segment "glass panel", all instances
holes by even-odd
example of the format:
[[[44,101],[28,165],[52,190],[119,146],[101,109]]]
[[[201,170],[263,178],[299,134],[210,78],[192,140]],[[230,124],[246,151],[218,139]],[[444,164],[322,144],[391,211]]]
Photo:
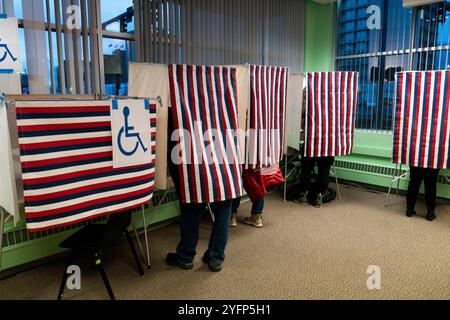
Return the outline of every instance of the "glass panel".
[[[101,0],[101,13],[104,31],[105,30],[126,33],[134,33],[134,17],[133,0],[117,0],[113,1],[107,0]]]
[[[396,52],[408,49],[410,44],[411,23],[412,9],[403,9],[402,0],[370,1],[363,1],[341,0],[339,8],[339,36],[338,40],[339,46],[338,51],[340,56],[361,55],[350,59],[338,60],[337,69],[344,71],[358,71],[360,75],[357,123],[357,128],[372,130],[391,130],[392,122],[392,108],[394,99],[395,73],[407,69],[408,61],[408,56]],[[367,24],[368,18],[372,15],[368,9],[371,4],[379,7],[381,29],[370,30]],[[377,57],[367,57],[366,54],[377,54]]]
[[[136,50],[134,41],[129,41],[103,38],[103,47],[105,70],[106,94],[111,95],[128,95],[128,61],[135,61],[135,54]]]
[[[386,34],[386,51],[396,51],[400,50],[409,49],[410,45],[411,17],[412,17],[413,9],[407,9],[403,8],[402,4],[402,0],[391,0],[385,2],[388,3],[387,13],[388,11]]]
[[[22,1],[23,0],[14,0],[14,6],[15,16],[19,19],[23,19]]]
[[[450,45],[450,1],[445,1],[445,2],[433,4],[422,8],[418,12],[416,20],[417,30],[414,41],[416,49],[428,48],[437,50],[428,50],[416,53],[414,56],[414,67],[418,70],[431,70],[448,69],[449,60],[448,59],[448,50],[440,50],[441,48]]]
[[[372,5],[382,6],[382,1],[378,0],[365,1],[347,0],[342,0],[339,9],[339,42],[338,55],[342,56],[366,53],[379,50],[379,41],[381,34],[381,30],[369,30],[368,26],[367,26],[370,15],[368,12],[368,7]]]

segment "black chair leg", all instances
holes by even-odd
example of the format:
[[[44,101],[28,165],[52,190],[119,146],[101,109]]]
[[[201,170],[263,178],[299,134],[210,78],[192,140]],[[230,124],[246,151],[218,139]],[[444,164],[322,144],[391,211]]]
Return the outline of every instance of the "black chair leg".
[[[142,276],[144,276],[144,272],[135,247],[133,243],[132,239],[128,230],[125,231],[125,232],[127,240],[129,244],[133,255],[137,265],[139,274]]]
[[[74,258],[76,252],[72,251],[69,256],[66,262],[66,265],[65,265],[63,277],[61,282],[58,295],[57,300],[62,300],[62,296],[63,297],[66,284],[68,277],[67,271],[71,264]]]
[[[94,262],[96,267],[100,273],[101,276],[105,286],[108,292],[109,296],[111,300],[116,300],[115,296],[107,276],[103,268],[103,265],[99,254],[95,252],[94,257]]]

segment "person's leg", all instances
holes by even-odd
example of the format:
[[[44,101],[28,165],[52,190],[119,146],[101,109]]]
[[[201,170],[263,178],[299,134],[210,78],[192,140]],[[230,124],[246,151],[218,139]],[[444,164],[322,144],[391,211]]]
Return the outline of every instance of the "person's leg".
[[[325,157],[317,159],[318,171],[318,177],[316,185],[317,185],[317,196],[315,202],[315,207],[322,207],[323,201],[323,196],[327,190],[329,185],[330,175],[330,171],[331,167],[334,162],[334,157]]]
[[[410,169],[410,180],[407,192],[407,211],[406,216],[410,217],[414,216],[416,214],[415,209],[416,204],[420,189],[423,179],[423,173],[421,169],[416,167],[411,166]]]
[[[253,203],[252,208],[252,214],[262,214],[264,209],[264,199],[263,197],[258,199]]]
[[[241,198],[237,198],[233,200],[232,201],[232,213],[230,225],[232,227],[237,227],[237,213],[240,206],[240,204]]]
[[[322,195],[327,191],[329,184],[331,167],[334,161],[334,157],[325,157],[323,158],[318,158],[317,162],[318,166],[318,180],[317,184],[318,188],[318,193],[322,194]]]
[[[204,211],[205,213],[206,208],[204,204],[184,204],[180,203],[181,215],[180,232],[181,238],[176,250],[176,253],[169,253],[166,258],[166,262],[170,265],[179,267],[183,269],[191,269],[193,266],[193,261],[196,254],[196,248],[198,243],[199,233],[199,227]]]
[[[307,195],[310,188],[311,182],[311,174],[314,168],[315,163],[315,159],[303,156],[302,155],[301,163],[300,186],[298,191],[299,191],[298,195],[294,199],[294,201],[300,203],[304,205],[308,205],[308,197]]]
[[[424,169],[425,194],[427,209],[427,220],[432,221],[436,219],[435,209],[436,207],[437,185],[440,170],[436,169]]]
[[[182,220],[180,225],[181,239],[177,247],[177,256],[180,261],[184,263],[192,263],[196,254],[196,248],[198,243],[199,233],[199,228],[203,215],[206,210],[206,206],[203,204],[182,204]]]
[[[237,213],[240,207],[241,200],[240,196],[239,198],[237,198],[233,200],[232,201],[232,213]]]
[[[263,227],[263,218],[262,218],[264,207],[264,198],[262,197],[253,202],[251,216],[247,218],[245,218],[244,222],[249,225],[259,228]]]
[[[205,253],[203,257],[203,261],[209,265],[210,270],[216,272],[220,271],[223,262],[225,258],[225,253],[226,245],[228,240],[229,224],[232,208],[232,201],[223,201],[225,202],[215,203],[211,205],[212,209],[215,215],[215,219],[212,232],[210,238],[208,249]]]

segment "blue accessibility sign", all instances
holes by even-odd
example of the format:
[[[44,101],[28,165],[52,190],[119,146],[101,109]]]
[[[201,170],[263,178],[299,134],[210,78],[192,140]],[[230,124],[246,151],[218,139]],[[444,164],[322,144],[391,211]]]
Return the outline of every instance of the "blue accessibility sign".
[[[124,122],[124,126],[120,129],[119,134],[117,138],[118,147],[122,154],[126,156],[133,156],[138,150],[140,146],[145,153],[149,149],[146,148],[140,136],[140,133],[134,132],[133,133],[134,127],[129,124],[130,111],[129,107],[125,106],[123,110]],[[122,139],[125,138],[129,139],[131,138],[136,140],[135,146],[131,150],[127,150],[123,146]]]
[[[1,44],[0,42],[0,63],[4,61],[9,57],[10,57],[13,62],[17,61],[17,58],[11,53],[10,49],[9,49],[7,44]],[[3,53],[2,55],[2,51],[4,51]]]

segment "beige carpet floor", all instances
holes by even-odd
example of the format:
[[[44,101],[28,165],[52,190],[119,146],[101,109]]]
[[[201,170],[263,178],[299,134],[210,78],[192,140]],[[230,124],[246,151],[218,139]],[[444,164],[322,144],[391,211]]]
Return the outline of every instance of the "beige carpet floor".
[[[404,217],[404,198],[392,198],[392,206],[384,208],[384,195],[343,186],[343,200],[332,203],[322,209],[303,207],[293,203],[284,204],[279,194],[270,194],[266,203],[264,228],[259,230],[241,224],[231,231],[224,270],[217,274],[211,273],[200,261],[201,254],[206,249],[210,226],[207,218],[202,226],[201,237],[194,269],[190,271],[182,271],[165,265],[164,260],[166,253],[174,249],[178,240],[178,226],[174,224],[152,231],[150,236],[153,267],[142,279],[135,270],[132,257],[126,242],[114,252],[106,254],[106,269],[117,297],[121,299],[322,299],[450,299],[450,207],[443,202],[437,209],[439,217],[433,224],[424,219],[424,206],[418,206],[419,216],[411,219]],[[63,261],[58,261],[18,275],[0,282],[0,299],[55,299],[64,265]],[[82,291],[67,291],[64,299],[109,299],[99,276],[86,262],[82,262]],[[368,276],[367,269],[371,264],[381,267],[382,290],[368,290],[366,283]],[[244,203],[238,216],[242,220],[250,211],[250,203]]]

